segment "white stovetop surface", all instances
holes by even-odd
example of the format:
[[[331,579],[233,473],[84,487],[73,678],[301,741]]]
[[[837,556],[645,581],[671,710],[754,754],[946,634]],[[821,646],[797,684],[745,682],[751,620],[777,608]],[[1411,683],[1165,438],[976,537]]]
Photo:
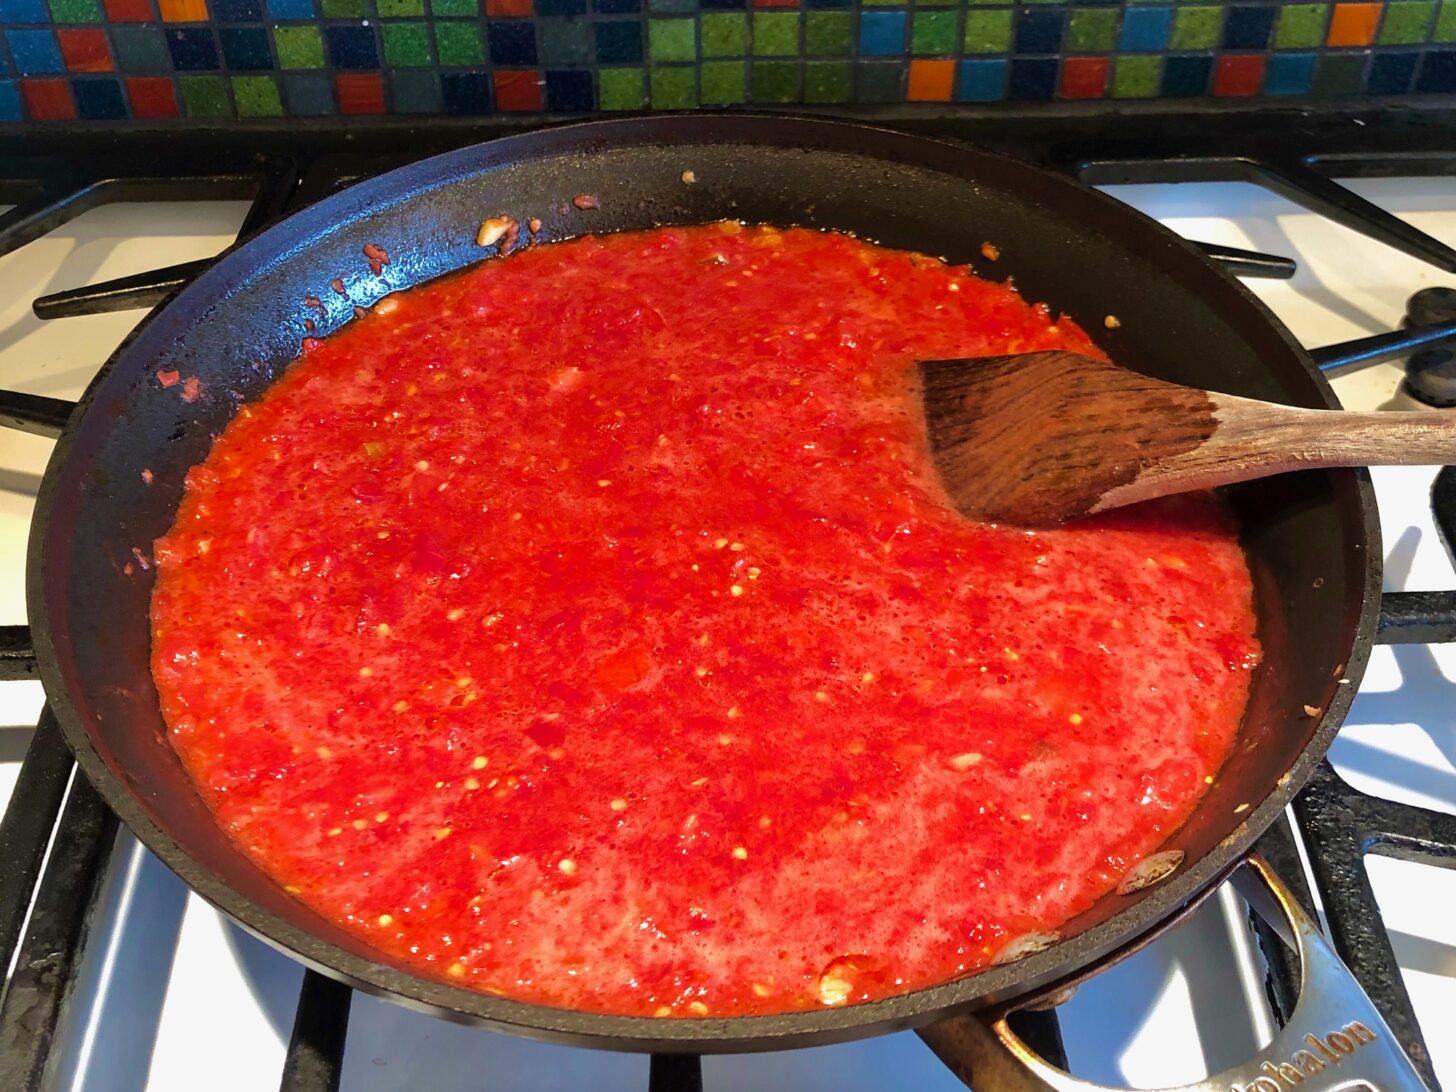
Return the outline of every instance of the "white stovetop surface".
[[[101,902],[55,1087],[89,1092],[257,1091],[276,1087],[302,974],[294,963],[228,924],[123,832]],[[1073,1071],[1090,1080],[1147,1087],[1188,1082],[1231,1064],[1271,1033],[1260,980],[1243,958],[1249,943],[1238,903],[1226,891],[1182,928],[1088,985],[1060,1011]],[[214,253],[229,243],[246,209],[235,202],[103,207],[0,261],[0,383],[29,392],[73,399],[140,315],[140,311],[40,323],[29,313],[30,300],[47,292]],[[1190,237],[1297,257],[1301,271],[1292,282],[1248,282],[1307,346],[1321,345],[1394,328],[1412,291],[1456,280],[1245,184],[1120,187],[1114,193]],[[397,1090],[646,1089],[645,1058],[539,1045],[450,1024],[356,995],[345,1063],[344,1092]],[[1365,685],[1331,754],[1342,773],[1364,791],[1456,812],[1456,647],[1377,649]],[[1370,872],[1441,1078],[1456,1088],[1456,1046],[1446,1034],[1456,1013],[1456,873],[1371,856]],[[911,1034],[787,1054],[705,1059],[709,1089],[952,1089],[960,1087]],[[1456,582],[1431,521],[1427,498],[1432,468],[1377,471],[1389,588],[1444,588]],[[34,493],[52,445],[40,439],[0,430],[0,624],[23,622],[24,548]],[[1456,242],[1456,179],[1364,181],[1352,188],[1448,242]],[[7,799],[41,701],[38,683],[0,684],[0,731],[0,803]],[[1336,380],[1335,387],[1349,409],[1400,406],[1398,369],[1380,366]]]

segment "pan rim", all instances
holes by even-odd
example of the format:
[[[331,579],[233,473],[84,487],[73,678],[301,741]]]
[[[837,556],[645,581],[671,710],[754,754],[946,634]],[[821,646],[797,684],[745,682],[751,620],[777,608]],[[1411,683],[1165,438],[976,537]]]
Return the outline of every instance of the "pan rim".
[[[1334,472],[1354,479],[1364,530],[1364,586],[1346,672],[1353,685],[1339,687],[1305,748],[1282,780],[1218,847],[1104,921],[1042,952],[941,984],[858,1005],[758,1016],[690,1019],[619,1016],[524,1003],[437,982],[336,945],[278,916],[235,890],[151,820],[140,800],[97,751],[65,680],[66,637],[52,629],[47,559],[53,546],[52,518],[81,418],[100,411],[94,404],[108,376],[166,312],[165,304],[146,317],[113,353],[91,383],[51,457],[38,495],[28,554],[27,599],[37,659],[49,704],[82,771],[136,836],[203,898],[252,933],[314,969],[372,993],[440,1016],[533,1038],[638,1052],[709,1052],[780,1049],[841,1041],[917,1025],[1016,996],[1066,976],[1149,934],[1215,883],[1282,811],[1323,757],[1350,705],[1373,638],[1379,603],[1381,556],[1373,491],[1367,471]],[[763,112],[596,120],[536,130],[424,158],[325,198],[246,241],[231,245],[199,278],[172,298],[220,299],[235,271],[246,265],[256,273],[291,258],[293,246],[274,251],[277,229],[309,219],[339,226],[348,221],[333,214],[378,197],[393,203],[504,161],[577,151],[595,138],[612,146],[730,142],[785,144],[770,131],[790,127],[816,148],[815,134],[862,141],[857,153],[895,162],[895,149],[948,154],[1001,161],[1053,185],[1069,187],[1135,221],[1224,281],[1223,289],[1254,309],[1311,377],[1317,395],[1330,407],[1339,404],[1303,348],[1260,300],[1179,236],[1111,197],[1027,163],[962,143],[849,121]],[[269,260],[251,265],[250,247]]]

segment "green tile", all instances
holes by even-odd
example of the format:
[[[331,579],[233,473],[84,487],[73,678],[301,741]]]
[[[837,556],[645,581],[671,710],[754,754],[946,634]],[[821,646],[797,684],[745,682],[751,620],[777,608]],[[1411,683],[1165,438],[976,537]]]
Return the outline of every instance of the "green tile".
[[[810,55],[847,56],[853,54],[853,15],[849,12],[821,11],[810,11],[805,13],[805,54]]]
[[[591,24],[582,21],[547,18],[538,18],[537,23],[539,35],[539,58],[542,65],[565,66],[590,64],[594,60],[595,50]]]
[[[851,66],[848,61],[810,61],[804,65],[804,102],[814,104],[844,103],[850,101],[853,91],[853,80]]]
[[[439,64],[443,66],[471,66],[483,64],[485,58],[480,26],[475,22],[445,21],[436,20],[434,28]]]
[[[700,19],[700,46],[702,55],[706,57],[741,57],[746,53],[747,33],[747,16],[741,13],[729,12],[703,13]]]
[[[1154,97],[1158,92],[1162,69],[1162,57],[1155,55],[1121,55],[1116,58],[1112,82],[1112,96],[1120,98]]]
[[[651,104],[654,109],[682,109],[696,106],[695,67],[658,67],[654,66],[651,70],[650,78]]]
[[[1065,52],[1111,52],[1116,41],[1118,14],[1116,9],[1106,8],[1073,9],[1068,19],[1064,47]]]
[[[603,110],[636,110],[644,108],[648,103],[644,87],[644,69],[633,67],[629,68],[604,68],[599,71],[599,104]]]
[[[445,17],[454,16],[458,17],[475,16],[480,13],[480,5],[479,0],[431,0],[430,4],[432,15]]]
[[[1386,5],[1384,16],[1376,40],[1377,45],[1392,45],[1424,43],[1427,39],[1427,32],[1435,5],[1433,0],[1394,0]]]
[[[279,67],[284,69],[324,68],[324,51],[319,27],[314,24],[273,26],[272,31]]]
[[[283,113],[278,87],[274,77],[266,75],[233,76],[231,82],[239,117],[278,117]]]
[[[422,67],[430,65],[432,61],[428,27],[422,22],[386,23],[380,26],[383,43],[384,64],[393,67]]]
[[[54,23],[97,23],[102,22],[101,8],[98,0],[49,0],[49,9]]]
[[[946,55],[954,53],[956,47],[958,11],[918,11],[913,14],[911,32],[911,53],[918,55]]]
[[[649,21],[649,57],[654,61],[691,61],[696,59],[695,27],[694,20],[687,18],[654,18]],[[657,74],[655,70],[652,77],[654,87],[652,104],[657,105]]]
[[[654,13],[690,13],[697,10],[696,0],[647,0],[646,6]]]
[[[724,105],[739,104],[746,101],[745,63],[741,60],[704,62],[700,67],[701,103],[705,105]]]
[[[425,15],[424,0],[376,0],[378,15],[384,18],[419,17]]]
[[[1215,48],[1220,36],[1223,13],[1222,7],[1190,6],[1177,8],[1168,48],[1176,50],[1198,50]]]
[[[1008,53],[1012,34],[1013,11],[1009,9],[967,11],[963,38],[963,48],[965,53]]]
[[[1436,22],[1432,32],[1432,41],[1444,43],[1456,41],[1456,0],[1442,0]]]
[[[1368,53],[1326,54],[1322,56],[1313,82],[1312,91],[1315,95],[1326,96],[1352,95],[1360,93],[1364,85],[1365,69],[1369,57]]]
[[[227,84],[223,77],[216,75],[198,75],[194,76],[180,76],[178,80],[180,92],[186,115],[190,117],[214,117],[231,115],[232,111]]]
[[[778,103],[792,103],[799,100],[799,87],[800,67],[797,61],[754,62],[750,71],[750,101],[755,104]]]
[[[1279,10],[1278,21],[1274,37],[1275,48],[1309,48],[1321,45],[1325,37],[1329,5],[1322,3],[1301,3],[1282,6]]]
[[[150,74],[169,73],[172,69],[170,54],[161,33],[156,27],[113,25],[110,30],[119,70],[129,74]]]
[[[324,17],[330,19],[361,19],[367,17],[369,13],[366,0],[321,0],[320,8]]]
[[[799,56],[799,12],[754,12],[752,19],[752,53],[759,56]]]

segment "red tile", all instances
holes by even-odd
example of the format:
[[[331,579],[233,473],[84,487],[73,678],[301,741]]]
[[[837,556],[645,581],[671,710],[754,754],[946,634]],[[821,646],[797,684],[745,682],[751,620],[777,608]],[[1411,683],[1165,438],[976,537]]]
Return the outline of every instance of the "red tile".
[[[533,0],[485,0],[486,14],[490,16],[529,17],[533,14]]]
[[[27,79],[21,81],[21,90],[29,118],[33,120],[70,120],[75,118],[76,112],[68,81],[61,79]]]
[[[1106,93],[1110,63],[1108,57],[1071,57],[1063,60],[1060,96],[1064,99],[1091,99],[1103,97]]]
[[[169,77],[131,77],[124,81],[134,117],[139,119],[148,118],[172,118],[180,115],[172,82]]]
[[[384,96],[381,75],[372,73],[336,74],[336,90],[341,114],[379,114],[385,111]]]
[[[499,111],[538,112],[542,111],[541,76],[535,69],[523,70],[498,70],[493,75],[494,100]]]
[[[156,21],[150,0],[102,0],[108,21],[116,23]]]
[[[100,29],[58,29],[57,34],[60,50],[68,70],[72,72],[89,73],[113,71],[113,66],[104,31]]]
[[[1213,94],[1219,97],[1233,97],[1250,96],[1258,94],[1262,85],[1266,56],[1261,54],[1229,55],[1218,58],[1214,79]]]
[[[915,59],[910,64],[907,90],[905,98],[907,102],[924,101],[947,102],[951,99],[955,70],[955,62],[950,60],[927,60]]]

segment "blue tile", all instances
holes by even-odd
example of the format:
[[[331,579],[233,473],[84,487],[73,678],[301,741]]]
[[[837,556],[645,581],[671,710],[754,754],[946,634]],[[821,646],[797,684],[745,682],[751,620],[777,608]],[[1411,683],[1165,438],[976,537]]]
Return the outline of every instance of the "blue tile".
[[[188,28],[167,31],[166,38],[174,66],[179,71],[198,71],[213,70],[219,68],[219,56],[211,30],[206,28]]]
[[[906,16],[904,12],[863,11],[861,15],[859,37],[859,54],[867,56],[893,56],[903,54],[906,48],[905,36]]]
[[[805,0],[806,7],[813,9],[826,9],[847,8],[852,6],[851,0]],[[706,2],[700,6],[707,7]]]
[[[5,33],[10,53],[18,73],[23,76],[53,74],[64,72],[64,66],[56,38],[50,30],[9,30]]]
[[[489,82],[485,74],[472,72],[446,72],[441,75],[444,108],[447,113],[461,115],[485,114],[491,110]]]
[[[1166,48],[1170,35],[1173,18],[1173,8],[1152,8],[1130,7],[1124,13],[1117,49],[1123,52],[1156,51]]]
[[[548,70],[545,74],[546,109],[555,112],[574,112],[583,113],[593,110],[596,104],[591,71],[573,70]]]
[[[1418,56],[1415,52],[1389,53],[1376,52],[1373,56],[1367,77],[1366,92],[1373,95],[1398,95],[1408,93],[1414,77]]]
[[[627,14],[636,13],[641,10],[641,0],[594,0],[594,11],[603,14]],[[743,6],[740,2],[738,6]],[[708,6],[705,2],[704,7]]]
[[[1277,7],[1273,5],[1256,6],[1232,6],[1227,9],[1222,44],[1224,49],[1267,49]]]
[[[1446,50],[1425,52],[1416,83],[1415,90],[1419,92],[1431,92],[1456,90],[1456,51]]]
[[[256,22],[262,19],[261,0],[210,0],[210,9],[214,22]]]
[[[0,24],[48,24],[51,20],[44,0],[0,0]]]
[[[374,29],[368,26],[326,26],[324,32],[328,56],[333,67],[341,69],[374,69],[379,67],[378,47]]]
[[[392,107],[395,112],[417,114],[437,113],[441,110],[442,102],[437,73],[427,70],[401,70],[394,73],[391,79]]]
[[[78,118],[89,120],[114,120],[128,117],[127,106],[123,96],[120,81],[114,78],[74,79],[73,88]]]
[[[597,62],[604,64],[632,64],[641,62],[644,56],[641,23],[636,21],[612,21],[595,23],[595,46]]]
[[[1162,77],[1161,94],[1165,97],[1199,97],[1207,94],[1213,58],[1206,56],[1173,56],[1166,60]]]
[[[997,101],[1003,99],[1006,80],[1007,62],[1003,59],[962,60],[958,65],[955,89],[955,101],[968,102]]]
[[[700,0],[700,9],[705,10],[743,10],[747,5],[746,0]],[[602,0],[598,0],[598,10],[603,10],[600,6]]]
[[[1317,56],[1313,53],[1276,53],[1270,56],[1266,70],[1263,91],[1269,95],[1293,95],[1308,94],[1312,85]]]
[[[534,0],[534,15],[539,16],[573,16],[585,14],[587,9],[586,0]]]
[[[1060,62],[1056,58],[1014,59],[1010,67],[1008,98],[1021,101],[1039,101],[1051,99],[1055,93]]]
[[[330,116],[336,113],[332,80],[324,73],[290,73],[283,76],[284,99],[288,114],[296,116]]]
[[[1063,34],[1064,12],[1061,8],[1026,8],[1021,10],[1015,33],[1014,51],[1018,53],[1054,53],[1059,50]]]
[[[302,20],[313,19],[315,15],[314,0],[266,0],[268,13],[271,18],[282,20]]]
[[[496,65],[533,66],[537,63],[537,55],[534,23],[527,21],[503,23],[493,23],[487,28],[491,61]],[[446,97],[447,109],[450,101],[448,91]]]
[[[2,50],[0,50],[0,75],[8,75],[12,74],[12,67],[8,55]]]
[[[267,33],[262,27],[225,27],[218,30],[222,53],[228,68],[235,71],[252,71],[269,70],[274,67]]]
[[[15,121],[21,119],[21,107],[18,87],[13,81],[5,80],[0,80],[0,121]]]

